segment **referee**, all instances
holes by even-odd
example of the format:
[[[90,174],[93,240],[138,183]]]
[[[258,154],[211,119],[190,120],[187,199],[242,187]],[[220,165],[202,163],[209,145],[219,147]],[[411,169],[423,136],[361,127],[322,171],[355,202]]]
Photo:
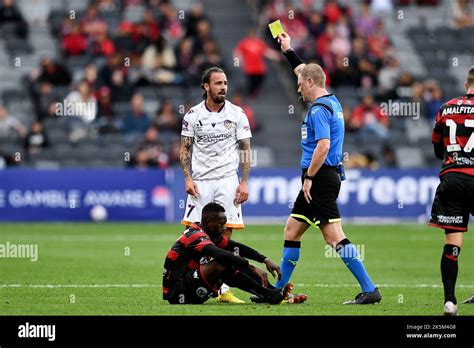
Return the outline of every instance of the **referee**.
[[[342,228],[340,215],[336,201],[340,190],[341,180],[344,180],[344,171],[341,160],[344,135],[344,119],[341,105],[336,97],[325,89],[325,75],[321,67],[317,64],[304,64],[290,47],[290,37],[286,32],[277,36],[283,52],[298,78],[298,92],[302,97],[304,101],[311,104],[301,127],[302,163],[302,186],[284,230],[285,239],[281,266],[282,276],[275,287],[280,287],[288,282],[299,259],[302,236],[310,226],[319,227],[327,244],[335,248],[342,260],[359,282],[362,290],[353,300],[344,302],[344,304],[369,304],[381,301],[381,295],[367,273],[357,250],[346,237]]]

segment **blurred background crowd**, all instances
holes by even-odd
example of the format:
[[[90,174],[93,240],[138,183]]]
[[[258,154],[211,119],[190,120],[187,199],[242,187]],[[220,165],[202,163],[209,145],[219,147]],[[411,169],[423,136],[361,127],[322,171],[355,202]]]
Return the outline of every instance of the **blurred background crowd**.
[[[346,126],[345,159],[348,167],[415,167],[438,166],[431,149],[430,138],[433,121],[441,104],[456,95],[463,94],[463,77],[473,60],[472,31],[474,24],[474,2],[470,0],[371,0],[366,1],[306,0],[297,1],[281,0],[252,1],[184,0],[0,0],[0,168],[11,166],[27,166],[37,168],[83,167],[166,167],[179,165],[181,119],[190,107],[202,101],[200,79],[202,71],[211,66],[220,66],[226,70],[229,82],[229,100],[243,108],[249,119],[254,136],[253,142],[258,152],[258,166],[297,166],[299,153],[299,125],[304,108],[296,98],[296,80],[266,26],[278,18],[292,38],[292,46],[304,61],[320,63],[327,75],[327,86],[343,103]],[[403,104],[415,107],[405,115],[398,115],[383,105]]]

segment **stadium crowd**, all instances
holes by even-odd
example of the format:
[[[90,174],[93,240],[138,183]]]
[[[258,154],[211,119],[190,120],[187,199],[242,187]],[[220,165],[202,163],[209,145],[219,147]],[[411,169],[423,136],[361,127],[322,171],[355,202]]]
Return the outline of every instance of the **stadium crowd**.
[[[91,107],[73,111],[78,117],[68,118],[67,127],[70,143],[79,143],[85,139],[111,134],[121,134],[134,151],[128,165],[164,167],[179,164],[179,135],[181,119],[190,106],[199,101],[186,95],[175,95],[171,86],[178,86],[186,91],[199,88],[201,72],[208,67],[217,65],[226,68],[209,20],[201,2],[195,2],[187,12],[174,7],[172,0],[91,0],[83,11],[50,10],[48,0],[2,0],[0,8],[1,35],[27,39],[33,25],[48,25],[61,55],[44,55],[40,64],[25,80],[34,113],[30,124],[23,124],[8,108],[4,101],[0,101],[0,136],[15,133],[21,138],[27,154],[35,154],[52,144],[45,124],[58,117],[58,102],[65,110],[69,104],[83,103]],[[355,134],[375,136],[383,145],[383,160],[376,164],[369,153],[357,154],[350,166],[396,166],[393,149],[388,141],[391,127],[400,127],[401,122],[396,122],[386,115],[380,106],[383,101],[394,100],[419,103],[425,119],[431,125],[439,107],[446,98],[438,80],[417,77],[401,68],[395,49],[384,28],[383,16],[394,11],[394,3],[389,0],[362,1],[358,4],[345,1],[310,1],[269,0],[248,2],[258,11],[259,32],[269,35],[266,24],[279,18],[292,38],[293,47],[304,60],[321,64],[327,75],[327,85],[332,90],[347,91],[342,97],[348,137]],[[248,80],[246,93],[235,92],[232,101],[245,109],[254,133],[260,129],[258,117],[246,103],[246,97],[257,98],[266,71],[264,59],[281,60],[272,48],[278,49],[274,40],[261,40],[251,31],[248,37],[237,43],[234,54],[243,57],[246,62],[244,71]],[[453,1],[453,28],[474,27],[472,0]],[[399,0],[396,5],[438,6],[439,0]],[[15,162],[0,149],[0,157],[10,164]],[[165,87],[173,92],[166,95],[160,93]]]
[[[165,85],[199,89],[201,72],[211,66],[225,67],[217,43],[212,34],[211,25],[200,2],[195,2],[187,13],[177,10],[170,1],[150,0],[96,0],[90,1],[85,11],[52,11],[35,20],[47,22],[60,50],[61,56],[47,55],[42,58],[40,66],[32,72],[26,81],[34,109],[34,119],[29,130],[2,105],[0,111],[0,134],[16,133],[23,139],[29,153],[31,138],[35,139],[35,152],[48,145],[48,130],[43,127],[44,121],[62,116],[58,109],[58,103],[63,103],[63,110],[67,110],[68,104],[83,103],[89,107],[73,109],[74,116],[81,116],[68,119],[69,140],[74,144],[90,137],[114,133],[123,134],[127,144],[135,145],[136,150],[129,164],[139,166],[153,166],[162,168],[179,163],[179,137],[182,116],[197,100],[191,100],[180,94],[162,97],[159,92]],[[26,38],[28,34],[28,25],[23,14],[13,0],[4,0],[0,12],[0,24],[5,34],[7,23],[12,29],[8,31],[9,35]],[[251,110],[245,103],[243,95],[236,93],[233,100],[247,110],[253,129],[258,129]],[[26,0],[25,6],[33,6],[33,1]],[[39,133],[43,136],[41,140],[31,135]],[[38,1],[46,7],[48,2]]]

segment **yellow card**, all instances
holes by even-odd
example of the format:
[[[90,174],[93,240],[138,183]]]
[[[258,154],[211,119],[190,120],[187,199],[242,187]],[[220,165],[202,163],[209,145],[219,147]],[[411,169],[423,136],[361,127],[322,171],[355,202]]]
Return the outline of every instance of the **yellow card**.
[[[279,37],[277,36],[284,32],[284,30],[280,21],[281,20],[276,20],[268,25],[270,30],[273,37],[274,38]]]

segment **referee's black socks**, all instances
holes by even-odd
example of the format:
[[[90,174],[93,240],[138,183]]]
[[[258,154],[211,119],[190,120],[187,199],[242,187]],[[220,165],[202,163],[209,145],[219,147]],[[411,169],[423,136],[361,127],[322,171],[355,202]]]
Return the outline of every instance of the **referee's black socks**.
[[[457,305],[455,294],[455,287],[458,271],[458,257],[460,253],[461,247],[455,245],[449,244],[445,244],[443,252],[441,259],[441,269],[442,281],[444,286],[444,290],[445,302],[450,301]]]

